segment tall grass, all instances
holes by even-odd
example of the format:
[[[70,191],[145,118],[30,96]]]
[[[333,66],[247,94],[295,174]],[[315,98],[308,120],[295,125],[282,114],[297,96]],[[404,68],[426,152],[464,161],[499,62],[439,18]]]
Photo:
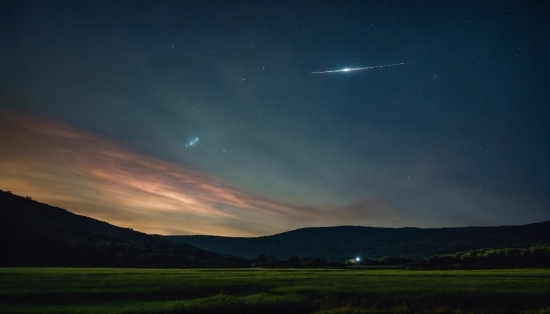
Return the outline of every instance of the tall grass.
[[[457,313],[477,312],[482,313],[550,313],[550,269],[470,270],[392,270],[318,269],[314,270],[296,269],[101,269],[67,268],[0,268],[0,313],[186,313],[291,313],[408,313],[412,312]]]

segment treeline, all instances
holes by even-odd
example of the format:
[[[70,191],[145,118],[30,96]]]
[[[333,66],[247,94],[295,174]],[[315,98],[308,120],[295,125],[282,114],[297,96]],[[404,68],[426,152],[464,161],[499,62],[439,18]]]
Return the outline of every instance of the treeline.
[[[449,265],[463,265],[486,266],[491,267],[495,266],[518,267],[550,267],[550,246],[536,246],[528,248],[504,248],[496,249],[492,248],[472,250],[450,254],[439,254],[417,260],[418,265],[434,266]]]
[[[94,267],[220,267],[250,267],[249,261],[241,258],[229,258],[188,246],[173,244],[166,241],[159,241],[155,239],[151,241],[116,242],[111,239],[101,239],[100,235],[91,235],[86,238],[87,242],[79,241],[68,244],[68,240],[52,238],[48,236],[23,238],[12,235],[8,237],[1,233],[2,237],[0,244],[0,266],[37,266]]]
[[[175,245],[166,241],[146,241],[129,244],[125,243],[114,243],[97,235],[88,238],[89,242],[70,245],[57,239],[47,238],[18,239],[2,237],[5,242],[1,245],[0,266],[77,266],[100,267],[167,267],[190,268],[244,268],[248,267],[271,268],[319,268],[365,266],[400,266],[423,267],[454,267],[458,266],[477,267],[550,267],[550,246],[539,246],[527,248],[493,248],[472,250],[448,254],[439,254],[415,260],[406,256],[395,257],[389,256],[352,259],[345,262],[328,261],[315,257],[302,257],[294,256],[279,261],[275,256],[262,254],[255,259],[249,259],[234,256],[226,257],[185,245]]]
[[[344,263],[345,266],[418,266],[422,267],[445,266],[463,266],[486,267],[550,267],[550,246],[536,246],[527,248],[486,248],[448,254],[438,254],[415,260],[412,258],[405,256],[396,257],[392,256],[386,256],[377,258],[369,257],[365,258],[361,257],[349,260]]]
[[[278,268],[315,268],[334,267],[338,267],[345,266],[345,264],[333,261],[332,260],[328,261],[315,257],[304,257],[292,256],[287,259],[283,260],[277,260],[276,256],[270,255],[261,254],[254,260],[249,260],[251,267]]]
[[[249,259],[233,256],[228,257],[183,244],[173,242],[152,237],[124,242],[118,242],[112,237],[99,234],[90,234],[85,238],[86,242],[81,239],[72,243],[67,238],[61,239],[45,236],[40,237],[36,236],[26,238],[18,237],[13,234],[7,235],[0,231],[0,267],[16,267],[20,266],[49,267],[138,267],[142,268],[157,267],[164,268],[168,267],[181,268],[246,268],[250,267],[273,268],[308,268],[341,267],[346,264],[313,257],[303,257],[293,256],[284,260],[279,260],[274,256],[260,255],[255,259]]]
[[[399,265],[410,264],[414,262],[412,258],[404,256],[397,257],[391,256],[385,256],[378,258],[374,258],[370,257],[365,259],[361,259],[361,263],[362,265],[371,266],[395,266]],[[348,262],[348,264],[357,264],[357,261],[356,263],[352,263]]]

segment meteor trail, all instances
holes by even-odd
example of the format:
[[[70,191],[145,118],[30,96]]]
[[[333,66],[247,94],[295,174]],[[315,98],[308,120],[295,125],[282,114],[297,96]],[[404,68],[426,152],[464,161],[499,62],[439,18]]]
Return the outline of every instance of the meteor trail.
[[[352,68],[347,68],[336,70],[326,71],[322,71],[310,72],[313,73],[319,74],[326,73],[347,72],[354,71],[371,69],[376,68],[387,67],[400,65],[404,65],[406,63],[395,63],[397,64],[392,64],[377,66],[366,67]]]

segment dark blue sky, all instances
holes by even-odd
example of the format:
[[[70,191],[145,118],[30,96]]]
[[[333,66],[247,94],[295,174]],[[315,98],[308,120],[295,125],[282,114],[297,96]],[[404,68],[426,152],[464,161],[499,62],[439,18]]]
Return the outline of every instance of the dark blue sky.
[[[149,232],[260,235],[306,226],[351,224],[355,225],[439,227],[448,226],[519,224],[550,220],[550,110],[550,22],[550,3],[543,1],[430,1],[426,2],[284,1],[170,1],[162,3],[155,1],[3,1],[0,5],[0,131],[0,188],[27,195],[83,214]],[[310,72],[405,63],[360,71],[319,74]]]

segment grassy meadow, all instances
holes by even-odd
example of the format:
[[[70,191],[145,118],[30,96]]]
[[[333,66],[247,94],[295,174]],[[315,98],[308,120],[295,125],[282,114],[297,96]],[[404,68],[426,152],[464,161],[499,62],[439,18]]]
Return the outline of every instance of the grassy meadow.
[[[550,313],[550,269],[447,270],[363,269],[183,269],[73,268],[0,268],[0,313],[351,313],[471,313]]]

